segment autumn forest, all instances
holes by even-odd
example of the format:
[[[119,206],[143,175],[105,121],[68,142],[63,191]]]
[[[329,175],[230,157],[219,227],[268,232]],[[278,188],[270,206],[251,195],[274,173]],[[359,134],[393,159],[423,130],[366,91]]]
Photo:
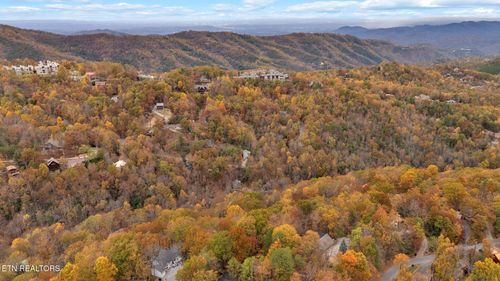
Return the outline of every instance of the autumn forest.
[[[210,66],[183,68],[147,75],[128,65],[106,62],[63,61],[54,75],[19,75],[5,68],[0,70],[0,264],[48,264],[60,267],[58,271],[0,270],[0,280],[91,281],[159,280],[152,272],[158,262],[176,252],[175,262],[183,264],[173,273],[178,281],[254,281],[274,280],[281,281],[438,280],[499,281],[500,269],[497,258],[500,230],[500,76],[460,61],[423,67],[387,62],[359,68],[318,71],[290,72],[285,80],[241,79],[238,72]],[[1,61],[1,65],[36,64],[31,61]],[[492,70],[493,60],[484,69]]]

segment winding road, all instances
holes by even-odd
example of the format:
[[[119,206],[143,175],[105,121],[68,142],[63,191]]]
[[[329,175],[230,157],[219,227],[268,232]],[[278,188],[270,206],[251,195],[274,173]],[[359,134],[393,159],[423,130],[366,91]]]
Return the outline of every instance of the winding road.
[[[435,259],[436,257],[434,253],[430,255],[422,256],[418,256],[409,260],[406,264],[411,265],[423,267],[430,267]],[[392,281],[396,278],[400,271],[399,265],[393,265],[386,270],[383,275],[380,281]],[[459,245],[461,250],[471,250],[473,249],[478,250],[482,249],[482,243],[479,243],[471,245]],[[500,244],[500,239],[491,239],[493,247],[498,248],[494,245]],[[426,249],[428,244],[424,241],[421,250],[425,246]],[[424,251],[419,250],[418,254],[422,254]]]

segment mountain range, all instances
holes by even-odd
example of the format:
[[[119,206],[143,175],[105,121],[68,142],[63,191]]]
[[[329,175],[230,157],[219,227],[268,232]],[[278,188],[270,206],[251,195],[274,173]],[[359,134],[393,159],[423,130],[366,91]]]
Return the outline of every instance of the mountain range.
[[[334,31],[339,34],[347,34],[366,39],[372,39],[385,40],[397,44],[403,45],[428,44],[440,49],[446,50],[451,54],[457,56],[486,55],[500,55],[500,21],[486,21],[472,22],[468,22],[454,23],[442,25],[425,25],[398,27],[391,28],[369,29],[358,26],[345,26]]]
[[[162,71],[180,67],[203,65],[215,65],[229,69],[244,69],[267,66],[295,70],[310,70],[342,67],[346,68],[374,64],[387,60],[409,63],[431,62],[445,58],[443,54],[426,46],[404,47],[378,40],[364,40],[348,35],[305,33],[298,33],[276,36],[255,36],[224,32],[202,32],[194,31],[178,33],[166,36],[153,35],[145,36],[118,34],[107,32],[95,34],[71,35],[62,35],[39,31],[21,29],[3,25],[0,28],[0,58],[12,60],[28,58],[36,60],[51,59],[65,59],[99,61],[113,61],[132,65],[146,71]]]

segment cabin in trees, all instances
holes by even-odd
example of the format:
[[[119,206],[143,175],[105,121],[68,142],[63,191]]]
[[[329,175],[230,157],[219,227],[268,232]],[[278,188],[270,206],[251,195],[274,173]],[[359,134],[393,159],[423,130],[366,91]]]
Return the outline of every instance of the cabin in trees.
[[[48,153],[61,153],[63,150],[63,145],[62,141],[60,141],[54,138],[55,137],[50,137],[44,144],[42,148],[43,152],[47,154]]]
[[[50,159],[46,161],[46,164],[49,169],[49,171],[53,172],[61,169],[61,165],[60,161],[54,158],[50,158]]]
[[[162,281],[175,281],[176,277],[175,276],[178,270],[182,267],[183,261],[180,250],[180,247],[176,245],[168,249],[161,249],[159,252],[157,257],[153,259],[152,264],[151,273],[153,277],[157,280]]]
[[[19,176],[20,173],[18,167],[13,165],[10,165],[6,167],[6,171],[7,175],[10,179],[10,177],[15,177]]]
[[[495,250],[495,251],[492,252],[492,259],[495,263],[500,264],[500,251]]]
[[[284,81],[288,79],[288,74],[279,71],[275,69],[255,69],[257,70],[252,70],[240,71],[238,75],[238,78],[243,79],[258,79],[274,81]]]
[[[159,111],[165,109],[165,104],[163,103],[156,103],[153,109],[153,111]]]
[[[210,88],[211,80],[205,76],[202,76],[198,78],[195,84],[195,90],[200,93],[203,93],[209,90]]]
[[[252,153],[248,150],[243,150],[242,153],[242,157],[241,168],[246,168],[248,161],[249,158],[251,154]]]
[[[92,72],[88,72],[84,75],[88,78],[91,85],[97,87],[102,87],[106,86],[106,80],[96,75],[96,73]]]
[[[327,258],[332,258],[336,257],[339,253],[340,252],[345,252],[349,246],[350,242],[350,239],[345,237],[335,240],[328,235],[330,234],[326,234],[322,236],[318,242],[318,246],[320,250],[324,253]]]
[[[324,234],[319,240],[318,242],[318,246],[321,251],[326,251],[331,248],[335,244],[335,240],[328,234]]]

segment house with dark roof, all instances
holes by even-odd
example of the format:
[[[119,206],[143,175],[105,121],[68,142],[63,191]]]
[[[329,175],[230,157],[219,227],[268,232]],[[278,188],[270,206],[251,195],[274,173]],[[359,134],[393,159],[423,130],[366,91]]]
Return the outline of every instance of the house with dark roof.
[[[46,161],[46,164],[49,169],[49,171],[53,172],[61,169],[61,164],[58,160],[54,158],[50,158],[50,159]]]
[[[156,280],[163,281],[175,281],[177,271],[182,267],[183,261],[179,245],[175,245],[168,249],[160,249],[157,257],[153,259],[152,263],[151,274]]]

